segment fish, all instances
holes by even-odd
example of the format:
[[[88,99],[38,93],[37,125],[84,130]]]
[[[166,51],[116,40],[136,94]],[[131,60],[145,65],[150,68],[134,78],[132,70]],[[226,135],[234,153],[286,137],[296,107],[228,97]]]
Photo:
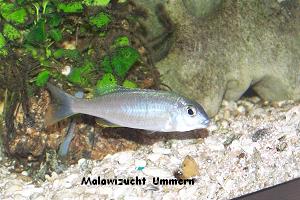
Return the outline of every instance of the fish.
[[[119,86],[109,90],[94,98],[88,99],[83,99],[77,98],[67,93],[50,83],[47,83],[47,88],[51,95],[52,99],[51,103],[48,107],[45,116],[45,122],[46,126],[52,125],[64,119],[77,114],[84,114],[96,117],[107,124],[116,127],[124,127],[147,130],[154,132],[184,132],[208,127],[210,120],[207,114],[201,105],[195,101],[180,95],[174,92],[160,90],[146,89],[130,89]]]

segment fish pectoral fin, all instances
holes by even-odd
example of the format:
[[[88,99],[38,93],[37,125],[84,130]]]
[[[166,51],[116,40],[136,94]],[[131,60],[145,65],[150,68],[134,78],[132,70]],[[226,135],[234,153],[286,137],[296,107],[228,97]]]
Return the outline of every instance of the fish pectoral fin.
[[[121,126],[114,124],[104,119],[100,118],[96,118],[96,123],[102,127],[106,128],[109,127],[121,127]]]

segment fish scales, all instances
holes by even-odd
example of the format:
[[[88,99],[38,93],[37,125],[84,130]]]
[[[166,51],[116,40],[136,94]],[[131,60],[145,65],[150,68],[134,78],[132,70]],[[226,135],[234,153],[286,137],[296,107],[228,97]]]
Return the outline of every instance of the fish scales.
[[[157,128],[162,129],[166,126],[161,121],[168,121],[170,117],[172,110],[176,109],[176,101],[180,98],[172,94],[161,91],[146,91],[148,92],[142,90],[138,91],[132,92],[125,91],[121,92],[115,92],[101,96],[91,100],[84,102],[84,104],[90,104],[90,106],[82,105],[80,109],[74,109],[75,112],[85,113],[91,115],[95,115],[95,109],[98,117],[102,118],[112,123],[127,127],[137,128],[139,127],[143,127],[146,129],[150,129]]]

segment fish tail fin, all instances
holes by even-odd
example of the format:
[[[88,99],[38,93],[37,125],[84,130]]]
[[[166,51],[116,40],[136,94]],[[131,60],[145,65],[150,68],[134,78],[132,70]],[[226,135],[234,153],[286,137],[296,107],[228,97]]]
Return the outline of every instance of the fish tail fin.
[[[75,97],[71,95],[66,93],[62,90],[55,86],[49,83],[48,82],[47,87],[47,88],[50,92],[52,97],[52,101],[48,108],[47,109],[45,116],[45,122],[46,126],[52,125],[53,124],[77,113],[78,112],[74,111],[75,105],[77,101],[80,101]]]

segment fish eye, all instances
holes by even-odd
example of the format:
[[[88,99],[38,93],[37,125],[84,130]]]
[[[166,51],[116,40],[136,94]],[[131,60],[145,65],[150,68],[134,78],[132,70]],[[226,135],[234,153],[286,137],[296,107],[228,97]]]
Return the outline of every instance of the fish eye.
[[[196,109],[192,106],[187,106],[187,111],[188,115],[193,117],[194,116],[196,115]]]

